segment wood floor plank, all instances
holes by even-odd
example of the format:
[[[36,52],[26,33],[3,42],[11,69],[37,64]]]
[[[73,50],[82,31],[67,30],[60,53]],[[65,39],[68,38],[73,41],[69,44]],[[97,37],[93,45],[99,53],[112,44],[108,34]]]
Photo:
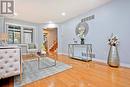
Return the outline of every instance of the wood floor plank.
[[[106,64],[94,61],[89,62],[85,62],[77,60],[72,59],[64,55],[58,55],[58,61],[61,61],[68,64],[72,65],[73,68],[57,74],[40,80],[34,82],[26,85],[23,87],[130,87],[130,69],[128,68],[122,67],[116,68],[110,67]],[[13,78],[7,78],[9,79],[0,80],[0,87],[13,87]],[[23,59],[32,59],[29,57],[27,57]]]

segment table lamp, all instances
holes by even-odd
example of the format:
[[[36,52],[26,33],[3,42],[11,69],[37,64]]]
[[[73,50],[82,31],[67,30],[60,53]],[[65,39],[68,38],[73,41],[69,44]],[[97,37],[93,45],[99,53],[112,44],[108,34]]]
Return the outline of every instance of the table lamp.
[[[1,41],[3,46],[6,46],[7,45],[8,35],[7,33],[0,33],[0,41]]]

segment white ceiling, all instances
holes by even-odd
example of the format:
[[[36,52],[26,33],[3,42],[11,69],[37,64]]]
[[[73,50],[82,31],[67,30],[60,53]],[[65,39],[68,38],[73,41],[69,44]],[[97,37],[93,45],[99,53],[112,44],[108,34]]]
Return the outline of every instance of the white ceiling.
[[[105,4],[111,1],[112,0],[15,0],[16,4],[15,2],[15,8],[16,14],[19,14],[13,17],[14,19],[18,19],[26,21],[28,21],[36,23],[44,23],[50,21],[54,21],[52,22],[58,23],[62,22],[79,15],[84,13],[90,10]],[[66,12],[66,16],[62,16],[61,14],[62,12]]]

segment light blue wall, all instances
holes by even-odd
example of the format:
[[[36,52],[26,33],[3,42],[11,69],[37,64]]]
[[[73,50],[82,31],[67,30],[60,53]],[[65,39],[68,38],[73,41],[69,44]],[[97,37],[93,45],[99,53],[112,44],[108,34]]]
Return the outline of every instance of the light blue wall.
[[[64,54],[68,54],[67,53],[68,44],[73,43],[73,38],[77,38],[79,40],[76,36],[75,34],[75,30],[76,26],[80,21],[83,18],[91,15],[95,15],[95,19],[88,22],[89,26],[89,32],[86,38],[86,43],[92,43],[93,45],[93,50],[96,55],[96,58],[103,60],[107,60],[108,53],[109,49],[109,47],[107,43],[108,38],[110,37],[111,33],[113,33],[118,36],[120,40],[119,51],[121,63],[130,64],[130,39],[129,41],[130,33],[130,0],[113,0],[112,2],[96,9],[88,12],[83,15],[80,16],[66,22],[64,22],[60,28],[60,29],[62,29],[61,37],[62,35],[62,40],[61,45],[62,43],[62,49]]]

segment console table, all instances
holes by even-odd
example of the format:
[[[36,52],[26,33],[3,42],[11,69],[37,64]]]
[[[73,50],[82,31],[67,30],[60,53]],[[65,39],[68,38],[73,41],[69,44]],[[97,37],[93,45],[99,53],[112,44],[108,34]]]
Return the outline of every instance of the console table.
[[[92,44],[68,44],[68,53],[69,57],[76,59],[87,61],[91,61],[92,59]]]

